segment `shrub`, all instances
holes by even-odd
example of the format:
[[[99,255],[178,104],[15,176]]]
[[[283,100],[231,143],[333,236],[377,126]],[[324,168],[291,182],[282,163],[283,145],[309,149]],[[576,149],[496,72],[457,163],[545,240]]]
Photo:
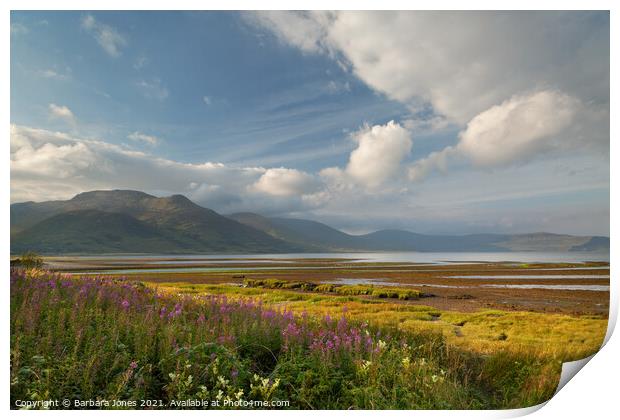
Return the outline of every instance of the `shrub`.
[[[25,269],[40,269],[43,265],[43,258],[37,254],[33,252],[26,252],[19,257],[15,262],[15,264]]]

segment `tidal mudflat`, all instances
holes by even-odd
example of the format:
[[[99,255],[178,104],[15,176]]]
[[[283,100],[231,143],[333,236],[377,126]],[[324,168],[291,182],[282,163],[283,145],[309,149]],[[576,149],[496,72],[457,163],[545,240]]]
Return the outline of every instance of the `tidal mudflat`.
[[[602,256],[587,254],[559,254],[543,255],[520,253],[497,254],[491,253],[465,254],[457,261],[458,254],[429,254],[425,262],[423,253],[365,254],[313,254],[305,258],[300,254],[281,255],[205,256],[107,256],[55,257],[47,259],[48,268],[77,276],[88,275],[121,276],[130,280],[137,280],[151,283],[242,284],[244,278],[261,279],[276,278],[280,280],[348,285],[365,284],[384,286],[412,287],[420,290],[426,297],[421,300],[422,304],[442,309],[472,311],[491,308],[512,311],[560,312],[581,315],[606,315],[609,307],[609,264]],[[503,261],[476,261],[485,257]],[[517,257],[529,262],[514,261]],[[558,260],[550,263],[551,258]]]

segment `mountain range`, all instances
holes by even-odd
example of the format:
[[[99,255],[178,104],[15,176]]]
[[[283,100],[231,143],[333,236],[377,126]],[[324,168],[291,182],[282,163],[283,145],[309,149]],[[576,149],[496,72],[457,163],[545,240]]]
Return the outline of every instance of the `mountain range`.
[[[363,235],[351,235],[316,221],[286,218],[271,218],[252,213],[238,213],[225,216],[194,203],[184,196],[157,197],[138,191],[120,190],[83,192],[66,201],[29,202],[11,204],[11,224],[11,253],[15,254],[30,251],[46,254],[148,253],[167,254],[192,253],[276,253],[299,252],[375,251],[466,252],[535,251],[545,252],[590,251],[609,250],[609,238],[601,236],[576,236],[545,233],[510,234],[427,235],[401,230],[382,230]]]

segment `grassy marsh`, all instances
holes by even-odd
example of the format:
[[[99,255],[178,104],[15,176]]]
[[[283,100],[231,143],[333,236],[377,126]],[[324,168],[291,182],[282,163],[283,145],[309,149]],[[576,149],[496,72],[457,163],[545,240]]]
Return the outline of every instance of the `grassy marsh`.
[[[388,286],[373,284],[343,285],[328,282],[346,270],[356,277],[385,277],[390,281],[419,276],[439,282],[464,282],[456,279],[441,279],[448,273],[495,273],[507,270],[496,264],[479,267],[420,268],[407,274],[371,264],[364,268],[350,263],[337,272],[311,269],[288,272],[264,270],[248,279],[241,269],[232,273],[131,275],[124,277],[56,274],[39,270],[12,272],[11,289],[11,397],[39,400],[70,395],[76,398],[155,398],[168,404],[177,400],[219,397],[223,399],[266,398],[288,400],[291,408],[516,408],[537,404],[553,396],[563,362],[582,358],[598,351],[608,326],[605,310],[590,311],[606,301],[606,292],[525,291],[509,292],[525,301],[541,298],[543,302],[593,302],[577,311],[524,310],[505,305],[489,307],[481,288],[451,296],[446,289],[436,289],[440,296],[432,296],[435,289]],[[565,264],[516,267],[522,270],[570,269]],[[500,290],[484,292],[498,300],[508,296]],[[580,265],[584,273],[601,273],[593,262],[592,267]],[[339,264],[330,260],[316,264]]]
[[[497,351],[507,351],[519,354],[531,354],[566,361],[574,360],[585,357],[597,351],[601,344],[607,328],[607,318],[599,315],[584,315],[580,316],[517,311],[481,310],[474,312],[442,311],[424,304],[424,300],[404,303],[381,299],[372,299],[372,293],[340,296],[332,290],[321,293],[293,291],[285,289],[267,289],[260,287],[242,287],[231,285],[214,285],[171,282],[173,283],[152,283],[151,286],[178,293],[203,294],[221,294],[233,297],[254,297],[269,305],[284,307],[298,313],[306,312],[318,316],[337,316],[345,311],[348,317],[378,325],[388,326],[410,331],[428,331],[443,334],[448,342],[465,349],[485,354],[490,354]]]

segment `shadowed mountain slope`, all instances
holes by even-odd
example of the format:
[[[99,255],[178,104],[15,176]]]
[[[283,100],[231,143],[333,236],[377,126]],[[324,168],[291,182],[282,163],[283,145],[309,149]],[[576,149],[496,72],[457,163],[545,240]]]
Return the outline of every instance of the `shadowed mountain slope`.
[[[11,252],[27,249],[43,252],[43,248],[37,244],[38,231],[45,232],[46,238],[63,238],[63,242],[79,243],[79,236],[93,230],[89,234],[94,241],[100,240],[102,252],[113,246],[104,229],[97,228],[100,214],[83,212],[88,210],[109,214],[122,215],[127,227],[125,240],[114,246],[120,252],[155,252],[168,253],[191,252],[268,252],[303,251],[298,247],[284,242],[264,232],[222,216],[211,210],[197,205],[181,195],[160,198],[136,191],[117,190],[113,191],[96,191],[79,194],[70,200],[62,202],[45,203],[23,203],[12,206],[12,225],[15,218],[17,232],[12,235]],[[45,248],[46,253],[67,252],[65,246],[59,243],[56,247],[50,242]],[[138,233],[146,234],[148,228],[150,246],[142,245]],[[116,220],[117,234],[122,234],[119,215]],[[71,252],[93,252],[73,247]],[[153,236],[158,236],[157,242]]]

